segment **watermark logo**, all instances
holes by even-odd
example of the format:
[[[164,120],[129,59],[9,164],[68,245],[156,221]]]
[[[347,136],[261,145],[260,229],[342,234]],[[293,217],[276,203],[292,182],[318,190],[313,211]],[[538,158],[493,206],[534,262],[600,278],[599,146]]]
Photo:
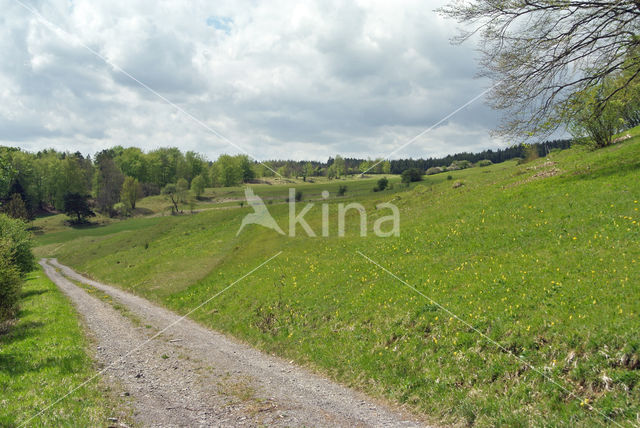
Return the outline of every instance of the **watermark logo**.
[[[254,211],[243,218],[242,223],[236,235],[237,237],[247,225],[254,224],[272,229],[285,236],[285,233],[270,213],[262,199],[254,193],[252,188],[246,187],[245,192],[245,197],[248,204]],[[295,237],[299,226],[309,237],[317,237],[316,231],[310,226],[305,217],[313,209],[316,204],[312,202],[307,203],[299,212],[296,206],[296,189],[290,187],[288,201],[288,237]],[[375,236],[382,237],[400,236],[400,217],[399,210],[396,205],[388,202],[376,205],[376,211],[388,210],[391,214],[377,217],[373,224],[372,230]],[[361,204],[356,202],[332,204],[337,206],[337,237],[344,237],[346,233],[346,216],[349,211],[354,211],[359,214],[360,236],[367,236],[368,230],[368,221],[366,208]],[[330,237],[330,205],[327,201],[321,204],[321,237]],[[321,193],[323,200],[328,200],[330,195],[326,190]]]
[[[237,237],[247,224],[255,224],[272,229],[284,235],[284,233],[275,220],[270,214],[266,206],[263,201],[259,196],[255,195],[252,188],[248,187],[245,190],[245,197],[248,204],[250,206],[254,209],[254,213],[247,214],[243,219],[240,227],[236,235]]]

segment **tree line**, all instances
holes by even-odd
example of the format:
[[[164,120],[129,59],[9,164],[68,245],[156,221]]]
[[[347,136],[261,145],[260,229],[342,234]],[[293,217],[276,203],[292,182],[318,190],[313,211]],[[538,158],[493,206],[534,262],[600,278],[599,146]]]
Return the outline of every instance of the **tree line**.
[[[146,152],[138,148],[117,146],[99,152],[92,157],[78,153],[62,152],[50,149],[33,153],[10,147],[0,147],[0,199],[2,210],[14,217],[31,218],[40,211],[67,211],[78,221],[93,214],[86,200],[92,199],[94,209],[109,215],[125,214],[136,208],[136,202],[143,197],[165,193],[176,209],[184,201],[189,190],[199,199],[207,187],[227,187],[248,183],[278,174],[283,177],[309,180],[319,176],[335,178],[364,173],[371,174],[399,174],[408,169],[416,168],[424,171],[433,166],[446,166],[455,161],[466,160],[474,163],[484,159],[496,163],[523,156],[525,150],[524,145],[475,153],[460,153],[439,158],[393,160],[344,158],[338,154],[325,162],[307,161],[276,160],[259,163],[244,155],[220,155],[216,161],[209,161],[202,155],[192,151],[183,152],[176,148],[161,148]],[[570,140],[557,140],[535,145],[541,156],[553,148],[566,148],[570,146]]]

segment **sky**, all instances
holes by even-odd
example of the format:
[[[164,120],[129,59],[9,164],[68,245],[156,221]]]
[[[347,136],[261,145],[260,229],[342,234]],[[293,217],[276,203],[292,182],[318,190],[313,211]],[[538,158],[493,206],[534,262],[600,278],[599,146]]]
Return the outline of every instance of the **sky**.
[[[253,1],[89,0],[0,0],[0,144],[35,151],[47,148],[90,154],[115,145],[136,146],[148,150],[164,146],[196,151],[214,161],[221,153],[246,153],[258,160],[278,159],[323,160],[336,155],[364,158],[385,157],[488,88],[489,81],[476,78],[478,63],[474,39],[460,46],[449,43],[459,26],[433,12],[446,1]],[[477,151],[509,145],[489,135],[500,117],[480,99],[391,156],[395,158],[440,156],[463,151]]]

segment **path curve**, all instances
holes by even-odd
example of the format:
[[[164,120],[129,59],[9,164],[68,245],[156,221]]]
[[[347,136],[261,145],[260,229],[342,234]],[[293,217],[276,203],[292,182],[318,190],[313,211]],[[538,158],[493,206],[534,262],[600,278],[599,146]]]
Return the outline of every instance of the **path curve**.
[[[187,319],[181,321],[156,338],[130,353],[156,333],[181,317],[140,297],[111,286],[87,278],[53,259],[42,259],[40,263],[51,280],[71,299],[97,343],[96,359],[104,367],[109,367],[103,375],[130,395],[135,420],[145,426],[375,426],[393,427],[426,426],[423,422],[401,410],[381,404],[366,396],[276,357],[265,354]],[[110,304],[90,294],[68,279],[86,284],[108,295],[125,308],[133,317],[124,315]]]

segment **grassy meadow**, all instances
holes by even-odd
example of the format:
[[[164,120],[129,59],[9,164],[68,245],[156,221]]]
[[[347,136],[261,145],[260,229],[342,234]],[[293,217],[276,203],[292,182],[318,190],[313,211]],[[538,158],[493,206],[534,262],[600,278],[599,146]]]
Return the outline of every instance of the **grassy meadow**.
[[[0,384],[2,392],[0,396],[0,427],[16,427],[27,421],[29,426],[43,427],[60,426],[107,426],[109,416],[127,420],[124,408],[108,387],[98,379],[79,388],[74,394],[32,420],[27,420],[96,374],[96,369],[91,359],[90,343],[85,337],[81,323],[71,304],[39,268],[29,276],[23,289],[23,297],[18,322],[5,334],[0,335]]]
[[[265,351],[289,358],[366,392],[398,402],[431,416],[435,422],[479,426],[584,426],[637,423],[640,404],[640,131],[636,128],[634,138],[595,152],[576,147],[518,166],[515,161],[424,177],[424,181],[405,187],[393,176],[393,189],[374,193],[375,179],[294,184],[304,195],[297,212],[311,199],[316,203],[305,218],[319,237],[310,238],[299,228],[295,239],[252,224],[236,237],[243,216],[254,211],[238,204],[243,189],[209,189],[200,205],[230,204],[235,209],[212,209],[180,216],[146,216],[86,229],[62,229],[37,236],[39,255],[53,256],[92,277],[112,283],[184,314],[279,251],[283,254],[193,314],[195,320],[241,339]],[[285,232],[288,227],[287,184],[261,184],[253,190],[267,202],[271,213]],[[371,233],[374,220],[391,213],[375,206],[382,202],[394,202],[401,212],[400,237],[381,238]],[[346,237],[337,237],[337,203],[362,202],[368,214],[368,236],[360,237],[357,212],[348,212]],[[329,189],[330,237],[320,237],[322,218],[320,192]],[[505,352],[438,307],[436,301],[509,351]],[[168,205],[158,197],[140,202],[140,207],[159,213]],[[422,296],[363,257],[361,252],[428,297]],[[348,185],[345,197],[334,197],[339,184]],[[513,355],[535,366],[534,371]]]

